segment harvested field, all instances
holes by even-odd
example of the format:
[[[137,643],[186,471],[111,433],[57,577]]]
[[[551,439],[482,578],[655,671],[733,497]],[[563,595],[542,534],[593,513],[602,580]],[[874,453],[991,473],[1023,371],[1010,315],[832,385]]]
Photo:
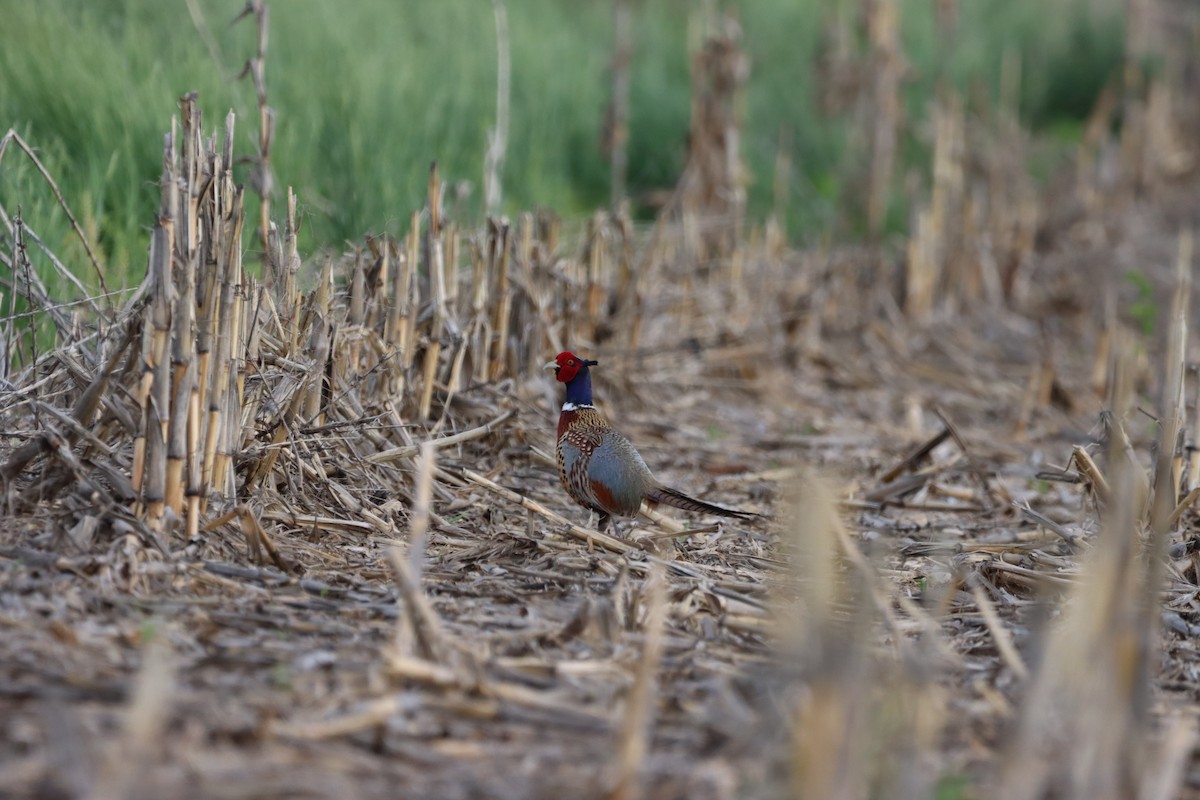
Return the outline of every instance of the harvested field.
[[[1192,236],[1200,226],[1200,174],[1177,94],[1168,89],[1124,135],[1158,143],[1154,158],[1131,146],[1110,185],[1111,165],[1086,165],[1041,195],[1011,169],[1020,131],[969,119],[953,97],[937,106],[933,190],[906,243],[789,250],[770,224],[749,224],[711,170],[690,169],[656,225],[638,227],[622,209],[571,224],[545,211],[467,231],[444,219],[438,168],[406,239],[372,238],[326,258],[298,253],[292,193],[278,228],[257,220],[267,254],[261,275],[243,266],[244,191],[233,182],[234,115],[213,131],[189,95],[165,146],[161,204],[140,289],[70,305],[56,301],[29,267],[23,221],[8,208],[4,288],[37,310],[3,319],[0,463],[0,797],[842,798],[1200,798],[1196,501],[1200,494]],[[560,387],[538,366],[567,346],[596,360],[597,401],[669,485],[763,515],[746,523],[653,509],[610,536],[564,494],[553,464]]]

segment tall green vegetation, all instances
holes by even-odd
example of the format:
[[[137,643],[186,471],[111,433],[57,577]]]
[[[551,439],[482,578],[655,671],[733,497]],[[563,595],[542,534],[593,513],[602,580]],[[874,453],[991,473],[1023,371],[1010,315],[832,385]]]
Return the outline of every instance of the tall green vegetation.
[[[398,3],[381,0],[289,0],[272,4],[266,85],[278,121],[272,155],[277,196],[290,184],[302,200],[305,250],[376,232],[399,232],[422,199],[429,161],[437,160],[447,181],[468,181],[472,190],[450,212],[474,218],[481,214],[483,152],[495,112],[496,43],[491,3],[480,0]],[[252,23],[229,24],[244,5],[242,0],[199,2],[211,49],[181,0],[0,0],[5,40],[0,53],[0,128],[14,127],[34,145],[106,255],[116,284],[137,278],[144,260],[146,233],[156,206],[162,132],[168,129],[178,96],[195,89],[213,127],[229,108],[238,112],[238,154],[253,153],[256,104],[250,81],[235,78],[255,48]],[[608,0],[508,0],[512,73],[512,113],[503,179],[506,211],[545,205],[569,216],[608,203],[608,168],[601,144],[611,54],[612,10]],[[905,87],[908,135],[918,142],[925,133],[920,118],[939,77],[994,92],[1003,51],[1015,48],[1025,64],[1022,99],[1027,121],[1045,125],[1080,118],[1119,58],[1120,32],[1114,17],[1078,0],[1047,13],[1045,0],[1009,0],[1003,4],[963,2],[954,42],[939,41],[933,22],[933,0],[901,3],[904,45],[913,70]],[[848,120],[823,118],[816,108],[816,60],[824,23],[835,0],[743,0],[737,5],[752,70],[744,101],[744,154],[751,174],[750,209],[760,215],[771,203],[771,174],[782,129],[789,130],[796,176],[790,191],[789,232],[802,240],[817,234],[847,209],[848,173],[862,156],[848,150]],[[688,39],[702,2],[631,0],[635,22],[628,183],[633,196],[671,187],[683,166],[689,109]],[[31,224],[70,252],[48,192],[12,151],[0,165],[0,198],[7,208],[21,202]],[[903,151],[918,159],[920,146]]]

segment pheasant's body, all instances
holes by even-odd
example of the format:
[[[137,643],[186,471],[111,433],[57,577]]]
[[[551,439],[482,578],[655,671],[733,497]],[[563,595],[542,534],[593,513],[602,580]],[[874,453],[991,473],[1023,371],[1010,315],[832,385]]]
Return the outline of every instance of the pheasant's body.
[[[642,458],[627,438],[612,429],[602,415],[589,405],[576,408],[563,407],[558,428],[557,458],[561,482],[569,494],[582,505],[605,515],[630,516],[636,515],[647,492],[655,487],[656,481]]]
[[[563,353],[546,368],[554,367],[559,380],[567,384],[567,395],[559,419],[557,441],[557,458],[561,483],[568,493],[578,504],[600,513],[600,528],[604,527],[610,516],[635,516],[644,501],[666,504],[684,509],[734,517],[749,517],[753,514],[709,504],[663,485],[657,480],[630,441],[612,427],[591,403],[591,383],[588,368],[596,363],[583,360],[569,353]]]

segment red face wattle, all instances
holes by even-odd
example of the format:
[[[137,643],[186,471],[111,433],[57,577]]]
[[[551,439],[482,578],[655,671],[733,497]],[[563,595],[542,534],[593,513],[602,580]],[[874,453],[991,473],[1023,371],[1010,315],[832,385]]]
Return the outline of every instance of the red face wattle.
[[[571,383],[582,371],[586,372],[588,367],[597,365],[598,361],[583,359],[568,351],[563,351],[555,359],[544,366],[548,369],[553,368],[558,382]]]
[[[556,362],[558,366],[556,373],[557,380],[560,382],[568,383],[575,378],[580,369],[584,366],[584,361],[569,351],[563,351],[556,358]]]

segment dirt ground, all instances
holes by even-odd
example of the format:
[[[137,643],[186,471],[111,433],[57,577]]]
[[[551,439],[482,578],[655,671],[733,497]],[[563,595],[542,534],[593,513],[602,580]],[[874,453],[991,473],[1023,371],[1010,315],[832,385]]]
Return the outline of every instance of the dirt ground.
[[[920,329],[884,314],[824,330],[814,347],[791,352],[768,338],[718,342],[654,308],[638,354],[598,351],[597,400],[666,482],[703,497],[768,515],[746,524],[666,513],[692,527],[671,537],[642,523],[624,533],[639,546],[618,554],[567,535],[563,524],[462,475],[467,469],[585,527],[592,521],[563,494],[541,453],[552,453],[558,388],[545,377],[464,392],[460,402],[479,405],[478,417],[516,410],[485,437],[440,452],[418,591],[404,585],[390,559],[395,540],[409,544],[408,509],[384,492],[358,496],[364,514],[341,521],[273,520],[273,542],[295,575],[252,560],[233,524],[191,540],[176,530],[162,553],[130,533],[80,531],[60,505],[5,516],[0,527],[0,797],[249,797],[580,798],[605,796],[631,763],[653,798],[782,797],[807,739],[830,731],[793,731],[794,708],[854,654],[804,661],[781,642],[779,610],[796,591],[794,532],[812,524],[810,507],[793,503],[817,471],[834,487],[851,539],[883,578],[889,611],[869,614],[868,661],[903,637],[931,650],[936,675],[896,680],[942,698],[935,731],[894,775],[923,775],[942,797],[984,796],[997,777],[1022,690],[1020,660],[1032,661],[1046,593],[1076,572],[1080,542],[1095,537],[1099,518],[1085,485],[1045,477],[1067,467],[1073,446],[1098,442],[1103,401],[1091,384],[1104,319],[1102,285],[1117,286],[1124,307],[1137,297],[1124,272],[1141,270],[1166,308],[1179,225],[1200,223],[1199,187],[1186,185],[1153,205],[1133,205],[1098,220],[1067,220],[1044,239],[1020,308],[946,317]],[[1198,717],[1195,572],[1181,568],[1172,577],[1151,711]],[[1140,402],[1152,409],[1160,341],[1148,336]],[[1018,656],[1003,653],[972,589],[985,591]],[[910,468],[885,474],[942,429],[944,418],[957,431]],[[1134,446],[1148,465],[1156,426],[1147,416],[1129,428]],[[1070,534],[1054,535],[1015,508],[1027,504]],[[1185,796],[1200,796],[1200,761],[1188,760]],[[1197,519],[1189,511],[1174,541],[1185,542]],[[639,721],[650,725],[646,748],[636,742]],[[666,588],[656,599],[653,576],[662,571]],[[331,490],[304,483],[280,492]],[[361,521],[373,513],[392,533]],[[25,439],[9,431],[9,450]]]

